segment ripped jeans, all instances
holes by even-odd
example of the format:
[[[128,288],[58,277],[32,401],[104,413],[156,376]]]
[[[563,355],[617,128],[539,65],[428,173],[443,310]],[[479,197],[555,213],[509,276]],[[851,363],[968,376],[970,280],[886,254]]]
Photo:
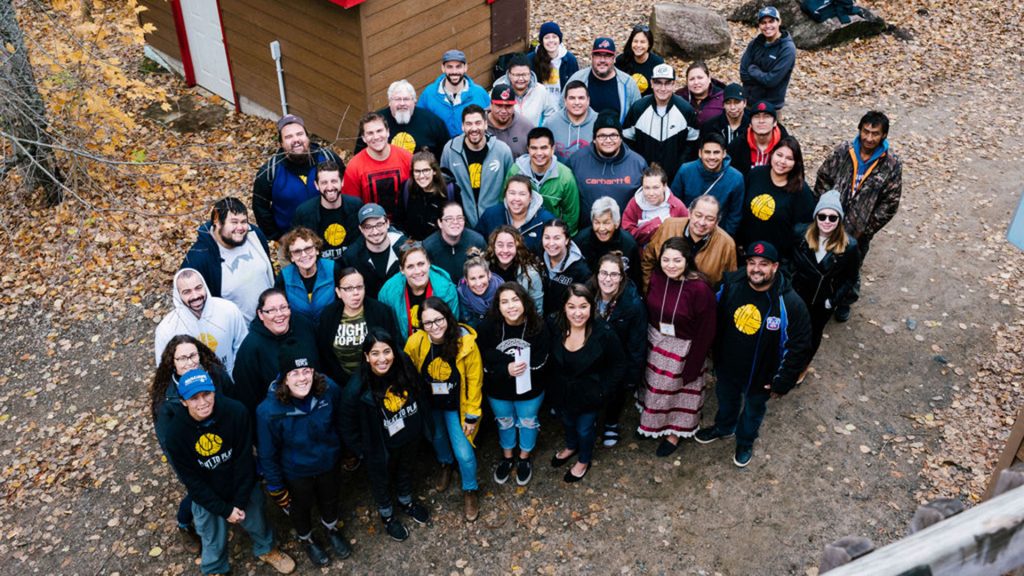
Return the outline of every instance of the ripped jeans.
[[[516,434],[517,428],[519,435],[519,449],[523,452],[532,452],[535,448],[540,426],[538,415],[544,396],[543,392],[535,398],[518,401],[501,400],[490,397],[488,399],[496,420],[498,427],[500,447],[504,450],[513,450],[516,446]]]

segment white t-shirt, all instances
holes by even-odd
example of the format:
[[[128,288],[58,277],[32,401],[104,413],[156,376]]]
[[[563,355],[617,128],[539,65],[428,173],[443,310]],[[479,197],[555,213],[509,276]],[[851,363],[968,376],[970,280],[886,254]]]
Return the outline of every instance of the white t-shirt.
[[[256,235],[251,232],[246,237],[246,242],[241,246],[229,249],[218,244],[222,261],[221,297],[235,303],[242,313],[247,324],[255,317],[259,295],[268,288],[272,287],[274,282],[272,266]]]

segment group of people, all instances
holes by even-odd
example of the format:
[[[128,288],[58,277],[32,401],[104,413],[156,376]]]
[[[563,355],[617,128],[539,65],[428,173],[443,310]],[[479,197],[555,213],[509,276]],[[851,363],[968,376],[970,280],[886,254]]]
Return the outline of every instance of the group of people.
[[[677,89],[675,69],[652,51],[653,39],[646,25],[634,28],[621,55],[610,37],[595,39],[589,67],[580,68],[555,22],[543,23],[535,50],[513,57],[488,94],[467,75],[466,54],[454,49],[442,55],[442,74],[419,95],[405,79],[390,85],[386,107],[359,120],[359,144],[346,165],[334,151],[311,142],[301,117],[287,114],[277,122],[280,149],[257,171],[250,208],[233,196],[217,200],[172,282],[173,307],[156,329],[151,405],[159,443],[187,491],[176,516],[181,533],[201,551],[203,573],[227,572],[227,527],[238,523],[251,534],[254,553],[283,573],[291,572],[295,561],[276,548],[263,508],[267,496],[285,512],[310,561],[320,567],[352,553],[338,519],[342,470],[365,469],[385,533],[399,542],[410,534],[397,513],[425,525],[431,514],[417,498],[414,471],[425,438],[438,464],[435,490],[445,492],[458,474],[466,522],[480,514],[478,432],[494,421],[499,451],[492,481],[526,486],[533,476],[540,423],[550,417],[562,423],[563,441],[550,449],[550,467],[565,467],[564,482],[581,482],[591,469],[596,445],[617,446],[626,405],[639,407],[638,435],[658,439],[655,455],[668,457],[689,437],[702,444],[735,436],[734,465],[748,466],[769,399],[784,396],[803,380],[829,320],[846,321],[859,292],[859,270],[871,240],[898,210],[902,165],[888,145],[889,118],[873,110],[862,117],[854,140],[837,145],[808,186],[800,143],[778,121],[796,53],[775,9],[767,6],[758,14],[760,33],[743,54],[739,84],[715,80],[702,61],[687,66],[684,86]],[[700,423],[712,366],[718,406],[713,422]]]

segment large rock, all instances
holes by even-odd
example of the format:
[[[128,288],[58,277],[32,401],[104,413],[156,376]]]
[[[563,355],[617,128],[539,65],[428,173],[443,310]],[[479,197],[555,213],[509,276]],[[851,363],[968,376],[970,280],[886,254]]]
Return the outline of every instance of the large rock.
[[[722,15],[703,7],[676,3],[656,3],[653,8],[650,22],[655,45],[654,50],[659,54],[677,56],[687,60],[704,59],[723,55],[729,52],[732,41],[728,23]]]
[[[819,24],[810,18],[801,10],[799,2],[795,0],[781,0],[773,3],[763,0],[750,0],[734,10],[728,20],[756,25],[756,14],[761,7],[770,4],[779,9],[783,26],[792,36],[795,44],[799,49],[812,50],[835,45],[857,38],[864,38],[879,35],[890,28],[882,18],[862,7],[863,16],[852,16],[849,24],[841,24],[838,19],[833,18]]]

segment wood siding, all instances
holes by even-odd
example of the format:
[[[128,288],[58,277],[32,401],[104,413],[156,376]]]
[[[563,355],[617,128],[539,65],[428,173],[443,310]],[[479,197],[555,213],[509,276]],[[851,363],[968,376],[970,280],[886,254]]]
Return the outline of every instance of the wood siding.
[[[358,9],[347,10],[324,0],[219,0],[235,87],[238,94],[271,111],[281,112],[275,64],[270,54],[270,41],[280,41],[289,112],[302,116],[309,131],[331,142],[339,134],[342,138],[355,135],[358,119],[366,106],[364,73]],[[336,149],[351,148],[351,143],[339,142]]]
[[[170,3],[166,0],[141,0],[140,4],[148,9],[139,14],[139,19],[141,24],[151,23],[157,28],[154,32],[146,35],[146,43],[163,53],[180,61],[181,56]]]
[[[402,78],[409,80],[420,92],[440,74],[440,57],[447,49],[457,48],[463,50],[467,56],[470,77],[486,89],[492,83],[491,72],[497,55],[491,53],[491,7],[481,0],[369,0],[359,7],[362,18],[369,74],[369,99],[371,109],[386,106],[386,90],[391,83]],[[526,45],[525,41],[508,46],[507,52],[524,49]]]

